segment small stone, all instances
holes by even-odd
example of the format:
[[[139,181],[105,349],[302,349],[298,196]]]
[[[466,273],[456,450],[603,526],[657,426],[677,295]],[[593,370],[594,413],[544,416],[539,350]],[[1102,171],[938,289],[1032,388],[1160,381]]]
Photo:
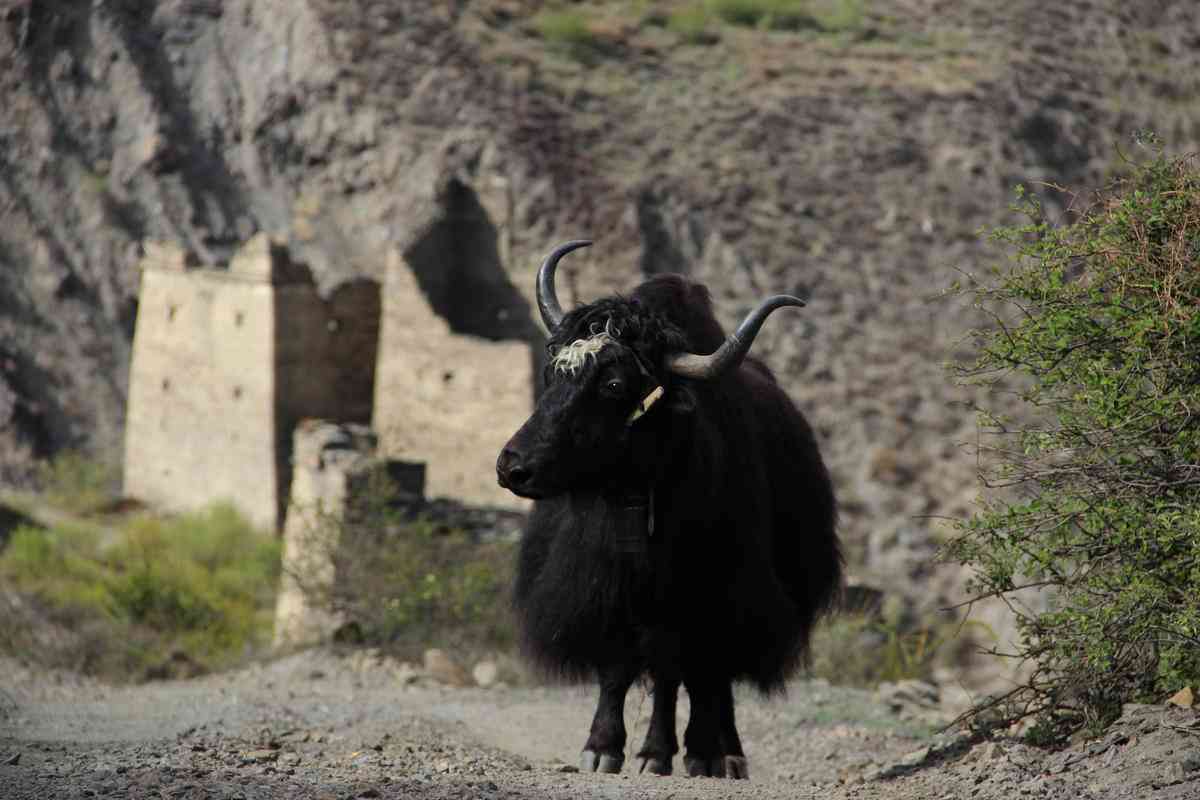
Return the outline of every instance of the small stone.
[[[400,685],[405,686],[417,683],[423,677],[423,673],[415,666],[411,663],[407,662],[401,662],[393,668],[393,673],[396,680]]]
[[[1159,788],[1180,783],[1185,779],[1185,771],[1183,765],[1177,762],[1173,762],[1166,765],[1163,776],[1154,782]]]
[[[433,647],[424,653],[424,667],[431,677],[443,684],[456,687],[466,687],[473,684],[473,680],[463,667],[456,662],[444,651]]]
[[[476,684],[483,688],[490,688],[496,684],[499,676],[499,669],[495,662],[488,660],[484,660],[476,664],[472,672],[472,676]]]
[[[248,751],[241,753],[241,758],[243,763],[259,763],[275,761],[278,757],[278,751],[267,749]]]
[[[1192,708],[1195,702],[1195,699],[1191,687],[1184,687],[1171,697],[1167,702],[1182,708]]]
[[[978,758],[983,761],[991,761],[1005,757],[1005,753],[1002,747],[997,742],[989,742],[978,750]]]
[[[904,756],[896,762],[898,766],[905,767],[915,767],[920,765],[927,760],[931,752],[931,747],[927,746]]]

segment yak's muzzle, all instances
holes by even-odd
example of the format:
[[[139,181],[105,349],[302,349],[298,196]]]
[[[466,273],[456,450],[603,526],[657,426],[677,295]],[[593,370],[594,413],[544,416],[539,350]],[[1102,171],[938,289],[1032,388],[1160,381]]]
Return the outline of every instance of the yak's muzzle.
[[[533,469],[527,464],[522,456],[511,448],[505,447],[498,457],[496,466],[499,485],[521,496],[530,496],[526,493],[534,474]]]

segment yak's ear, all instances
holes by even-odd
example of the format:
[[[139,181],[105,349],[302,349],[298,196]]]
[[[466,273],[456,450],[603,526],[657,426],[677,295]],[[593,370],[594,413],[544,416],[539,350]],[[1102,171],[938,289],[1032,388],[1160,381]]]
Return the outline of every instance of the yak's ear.
[[[697,403],[696,397],[690,386],[680,384],[676,383],[669,391],[667,396],[668,400],[668,407],[672,413],[683,414],[691,414],[695,410]]]

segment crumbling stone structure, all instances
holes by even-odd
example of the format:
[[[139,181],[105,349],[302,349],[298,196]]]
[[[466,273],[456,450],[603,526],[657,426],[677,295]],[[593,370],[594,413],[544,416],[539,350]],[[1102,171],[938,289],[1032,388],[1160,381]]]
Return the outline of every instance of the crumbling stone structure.
[[[532,408],[535,379],[542,354],[542,335],[531,317],[529,300],[515,285],[505,263],[512,223],[512,199],[505,184],[451,178],[438,184],[427,205],[410,216],[412,228],[388,253],[384,266],[381,333],[373,425],[380,437],[381,451],[389,457],[427,463],[427,492],[469,503],[515,509],[527,508],[527,503],[496,485],[495,460],[508,435],[522,423]],[[532,273],[520,285],[532,288]]]
[[[125,493],[171,509],[197,508],[219,500],[230,500],[257,525],[276,530],[282,519],[291,476],[291,435],[298,421],[309,416],[364,423],[370,422],[379,334],[379,286],[370,280],[344,284],[328,298],[320,297],[306,268],[291,261],[283,247],[261,234],[248,241],[225,270],[196,267],[176,246],[147,244],[143,261],[139,307],[131,361],[124,466]]]
[[[425,471],[423,465],[378,459],[375,432],[362,425],[333,423],[321,420],[305,420],[295,429],[293,450],[294,470],[283,536],[281,583],[276,602],[274,647],[302,646],[330,639],[345,620],[335,601],[339,578],[337,566],[348,555],[342,552],[342,522],[356,513],[356,504],[372,501],[368,496],[375,478],[385,477],[392,501],[410,503],[423,496]]]
[[[427,490],[431,496],[451,497],[468,502],[508,508],[524,507],[524,503],[497,485],[494,461],[510,433],[522,424],[533,406],[533,357],[527,342],[495,340],[455,331],[445,317],[437,314],[418,285],[416,275],[403,255],[394,252],[387,265],[373,427],[379,432],[382,451],[389,456],[427,463]],[[467,291],[463,302],[472,303],[479,296]]]
[[[291,260],[284,246],[260,233],[244,245],[224,270],[196,266],[182,249],[172,245],[146,243],[130,374],[124,466],[126,494],[172,509],[190,509],[227,499],[263,528],[278,529],[284,518],[292,472],[292,433],[303,418],[370,424],[378,431],[382,456],[427,464],[429,494],[482,505],[524,509],[526,503],[495,485],[494,460],[508,433],[520,425],[531,409],[540,336],[530,317],[528,301],[513,285],[501,262],[503,240],[478,195],[467,185],[452,179],[439,193],[425,223],[403,248],[393,248],[383,271],[385,292],[372,280],[350,281],[323,298],[306,267]]]

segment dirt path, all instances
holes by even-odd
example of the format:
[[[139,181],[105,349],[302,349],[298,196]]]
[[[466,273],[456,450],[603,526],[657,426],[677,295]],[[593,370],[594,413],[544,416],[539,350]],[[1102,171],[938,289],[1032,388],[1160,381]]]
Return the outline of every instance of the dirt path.
[[[620,776],[581,774],[571,771],[591,717],[593,692],[578,688],[464,689],[401,687],[390,669],[315,650],[235,673],[128,688],[105,687],[67,676],[38,673],[0,661],[0,798],[119,797],[331,800],[335,798],[627,798],[717,797],[935,800],[961,798],[1009,800],[1015,796],[1058,798],[1200,798],[1200,758],[1194,712],[1160,707],[1137,709],[1107,739],[1053,755],[1008,742],[975,746],[932,735],[928,726],[898,719],[868,693],[809,682],[795,683],[787,697],[768,702],[747,693],[739,697],[739,718],[754,779],[750,782],[641,776],[629,768]],[[626,706],[632,749],[644,734],[649,704],[635,687]]]

